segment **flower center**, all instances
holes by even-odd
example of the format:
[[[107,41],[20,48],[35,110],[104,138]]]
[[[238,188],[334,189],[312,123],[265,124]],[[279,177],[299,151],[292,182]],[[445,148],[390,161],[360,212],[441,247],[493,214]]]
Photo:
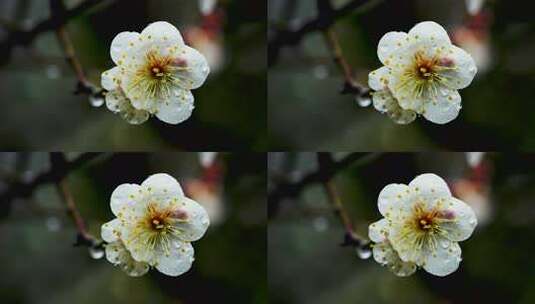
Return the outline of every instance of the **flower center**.
[[[164,222],[161,218],[157,217],[156,217],[152,219],[151,223],[154,230],[161,230],[165,228],[165,226]]]
[[[160,78],[165,76],[165,69],[163,67],[157,66],[153,66],[151,69],[151,71],[153,78]]]

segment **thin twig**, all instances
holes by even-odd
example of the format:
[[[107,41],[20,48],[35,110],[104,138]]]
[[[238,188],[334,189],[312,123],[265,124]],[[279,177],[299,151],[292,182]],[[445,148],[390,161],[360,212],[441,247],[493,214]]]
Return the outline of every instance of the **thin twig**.
[[[279,211],[281,202],[287,199],[293,199],[299,196],[304,189],[311,184],[320,183],[325,180],[330,179],[341,171],[353,165],[355,166],[364,165],[378,158],[382,153],[352,153],[338,161],[334,161],[320,171],[319,169],[304,176],[303,178],[296,182],[285,182],[285,181],[278,183],[274,190],[268,194],[268,217],[271,218],[275,216]]]
[[[282,28],[275,29],[275,31],[268,43],[268,65],[271,66],[275,65],[278,60],[281,50],[286,47],[299,44],[305,36],[311,33],[325,30],[333,25],[337,21],[351,14],[362,14],[370,10],[383,1],[384,0],[353,0],[339,8],[326,11],[319,11],[316,17],[307,21],[300,27],[296,29]],[[326,3],[320,3],[323,5]]]
[[[343,73],[345,79],[344,86],[341,93],[344,94],[350,94],[359,96],[364,97],[369,95],[371,91],[368,87],[363,85],[356,81],[353,75],[353,71],[350,65],[345,58],[337,35],[335,31],[332,27],[325,30],[324,33],[327,44],[332,51],[335,62]]]
[[[64,52],[67,61],[74,71],[78,81],[75,94],[86,94],[98,98],[103,98],[104,96],[105,90],[91,83],[87,78],[81,63],[77,56],[71,39],[66,28],[65,23],[56,29],[56,33],[59,42]],[[66,14],[67,10],[64,4],[63,0],[50,0],[50,7],[52,16],[61,16]]]
[[[340,197],[332,180],[332,176],[325,176],[322,182],[330,204],[334,213],[340,221],[345,230],[343,246],[363,247],[367,245],[369,241],[355,232],[353,224],[347,211],[344,206]],[[319,172],[327,172],[334,163],[331,153],[323,153],[321,152],[317,154]]]
[[[76,17],[99,4],[103,3],[106,0],[86,0],[71,9],[66,9],[64,13],[60,15],[52,15],[47,19],[43,20],[30,30],[24,30],[18,29],[9,31],[6,39],[0,43],[0,64],[5,64],[10,60],[11,52],[15,46],[29,46],[40,34],[55,30],[64,25],[71,19]]]
[[[95,248],[102,246],[102,242],[98,240],[88,231],[84,220],[81,215],[76,205],[72,195],[69,189],[66,179],[63,179],[57,183],[57,187],[58,191],[62,198],[67,210],[68,215],[72,218],[77,230],[77,239],[73,246],[86,246]]]

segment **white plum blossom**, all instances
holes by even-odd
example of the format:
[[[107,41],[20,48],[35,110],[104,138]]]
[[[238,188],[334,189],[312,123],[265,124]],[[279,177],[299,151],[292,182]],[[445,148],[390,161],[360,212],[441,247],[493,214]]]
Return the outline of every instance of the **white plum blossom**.
[[[369,74],[369,87],[374,90],[373,97],[374,106],[381,112],[388,114],[395,122],[402,124],[410,123],[415,119],[417,114],[422,115],[429,121],[439,124],[448,123],[457,117],[461,108],[461,97],[458,90],[467,87],[472,81],[477,71],[474,61],[468,53],[453,44],[444,28],[435,22],[428,21],[419,23],[408,32],[389,32],[382,37],[378,46],[378,58],[385,65]]]
[[[140,124],[144,122],[152,115],[169,124],[178,124],[189,118],[194,108],[194,98],[190,90],[198,88],[205,82],[210,70],[205,57],[196,50],[186,45],[179,30],[168,22],[159,21],[148,25],[141,33],[133,32],[122,32],[117,35],[112,42],[110,50],[111,58],[117,66],[103,73],[101,80],[102,87],[108,91],[106,95],[106,104],[109,110],[115,113],[119,113],[126,121],[132,124]]]
[[[376,243],[373,247],[374,259],[381,264],[386,266],[396,274],[400,276],[406,276],[412,274],[419,266],[435,276],[445,276],[455,271],[458,267],[461,260],[461,249],[458,243],[469,238],[477,224],[477,220],[473,210],[466,204],[452,196],[448,186],[444,180],[435,174],[423,174],[418,176],[407,185],[401,184],[389,184],[379,193],[378,208],[384,218],[370,225],[369,230],[369,238]]]
[[[117,187],[112,194],[110,203],[112,211],[117,218],[103,225],[101,230],[101,234],[104,241],[108,242],[105,249],[107,259],[112,263],[119,266],[128,274],[132,276],[139,276],[145,274],[151,266],[168,276],[178,276],[189,270],[194,259],[194,252],[191,242],[198,240],[203,236],[209,225],[209,218],[204,208],[196,202],[184,196],[181,186],[174,178],[167,174],[160,173],[149,176],[141,185],[133,184],[123,184]]]

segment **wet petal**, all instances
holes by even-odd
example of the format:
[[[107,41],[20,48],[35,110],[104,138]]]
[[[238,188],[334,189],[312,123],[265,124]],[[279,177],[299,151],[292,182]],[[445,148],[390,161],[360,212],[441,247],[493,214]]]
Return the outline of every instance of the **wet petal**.
[[[138,40],[140,34],[136,32],[120,32],[113,40],[110,49],[110,54],[112,59],[116,64],[121,65],[125,64],[128,57],[128,53],[130,48],[134,47],[134,45]]]
[[[455,271],[458,267],[461,260],[461,249],[458,243],[447,240],[440,240],[438,245],[436,249],[432,253],[427,255],[427,259],[423,267],[426,271],[434,275],[439,276],[445,276]]]
[[[197,50],[187,46],[183,46],[175,55],[175,60],[172,66],[176,69],[175,76],[180,80],[179,85],[184,89],[190,90],[198,88],[204,83],[210,71],[206,58],[199,52]]]
[[[410,262],[403,262],[399,257],[396,252],[393,248],[388,241],[375,244],[373,248],[373,255],[375,260],[382,265],[387,267],[391,271],[395,274],[402,277],[408,276],[414,273],[417,267],[414,263]]]
[[[407,212],[411,207],[410,201],[411,195],[409,191],[409,186],[402,184],[389,184],[383,188],[379,195],[378,200],[378,208],[381,214],[387,218],[398,216],[400,212],[401,213]]]
[[[141,184],[142,188],[148,193],[150,194],[150,198],[155,201],[164,203],[178,197],[183,197],[184,195],[183,191],[180,185],[176,179],[168,174],[163,173],[159,173],[150,176]]]
[[[445,124],[455,119],[459,114],[461,107],[461,97],[458,91],[454,90],[445,89],[441,89],[437,96],[432,100],[426,103],[425,110],[423,116],[428,120],[434,123],[439,124]]]
[[[156,267],[159,271],[167,275],[172,276],[178,276],[188,271],[191,267],[193,260],[194,251],[191,243],[175,241],[173,244],[171,249],[169,253],[165,254],[165,253],[160,254],[157,262]]]
[[[465,88],[470,85],[474,78],[477,72],[477,67],[475,62],[471,55],[462,49],[458,47],[452,45],[449,52],[445,56],[442,60],[452,67],[445,70],[439,74],[445,78],[445,83],[449,88],[454,89],[461,89]]]
[[[461,200],[454,198],[450,198],[445,204],[446,207],[444,212],[447,217],[453,220],[441,224],[441,228],[447,231],[449,233],[446,236],[449,240],[454,241],[462,241],[468,239],[471,235],[477,225],[477,219],[475,214],[472,208]]]
[[[383,36],[379,42],[378,47],[378,56],[380,60],[383,64],[387,66],[391,66],[394,62],[394,54],[407,43],[407,33],[401,32],[388,32]]]
[[[369,226],[369,236],[370,240],[377,243],[385,241],[388,235],[388,229],[389,231],[388,222],[386,219],[382,219],[378,221],[373,223]]]
[[[119,67],[115,67],[102,73],[101,78],[101,86],[105,89],[109,91],[110,91],[114,90],[118,88],[120,83],[120,69]]]
[[[382,113],[386,113],[395,123],[402,124],[408,124],[412,122],[416,119],[416,113],[411,110],[406,110],[400,107],[397,100],[395,98],[388,90],[383,90],[381,91],[374,92],[372,97],[374,106],[376,109]]]
[[[159,21],[149,24],[141,33],[141,39],[145,42],[160,42],[171,45],[183,45],[184,43],[182,36],[177,28],[173,25],[167,22],[163,21]]]
[[[384,90],[387,86],[389,82],[388,81],[390,69],[388,67],[384,66],[372,72],[369,75],[368,84],[370,88],[376,91]]]
[[[430,21],[426,21],[417,24],[410,30],[408,34],[409,38],[413,41],[432,41],[439,45],[452,44],[448,34],[444,28],[436,22]]]
[[[102,225],[101,230],[101,238],[105,241],[109,243],[114,242],[119,240],[120,232],[121,229],[120,224],[121,223],[119,219],[115,219],[113,220],[108,222]]]
[[[191,115],[193,111],[194,107],[194,98],[192,93],[188,90],[183,90],[176,88],[174,94],[174,95],[160,103],[158,111],[156,112],[156,116],[161,120],[167,123],[172,124],[178,124],[188,119]]]
[[[144,205],[143,195],[142,195],[140,186],[135,184],[121,184],[114,190],[111,196],[110,204],[113,214],[120,218],[122,217],[135,216]]]
[[[418,197],[425,199],[428,203],[432,203],[438,198],[451,198],[451,193],[447,184],[442,178],[436,175],[431,173],[426,173],[418,176],[412,180],[409,184],[410,189],[416,193],[417,193]]]
[[[200,239],[206,231],[210,223],[206,210],[199,204],[195,201],[186,197],[182,197],[172,204],[171,207],[177,215],[173,224],[173,225],[179,232],[178,236],[181,240],[190,242]]]

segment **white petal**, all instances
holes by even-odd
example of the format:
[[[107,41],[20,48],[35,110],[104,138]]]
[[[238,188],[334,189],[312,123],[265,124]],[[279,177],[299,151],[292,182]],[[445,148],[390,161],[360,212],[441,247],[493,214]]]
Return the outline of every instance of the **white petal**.
[[[388,67],[384,66],[374,71],[372,71],[369,75],[368,84],[370,88],[376,91],[384,90],[387,87],[390,69]]]
[[[149,112],[144,110],[139,110],[133,107],[130,101],[124,94],[120,89],[118,90],[111,91],[106,94],[106,105],[109,110],[115,113],[119,113],[121,117],[129,123],[135,125],[140,124],[148,120],[149,116]]]
[[[434,174],[430,173],[426,173],[418,176],[412,180],[409,184],[410,189],[416,193],[417,193],[418,197],[422,198],[429,203],[434,203],[436,199],[447,198],[451,198],[451,193],[447,184],[442,178]]]
[[[174,198],[185,196],[180,185],[176,179],[169,175],[164,173],[159,173],[150,176],[141,184],[142,188],[149,194],[151,199],[159,203],[165,203],[169,201]]]
[[[411,110],[406,110],[400,107],[398,102],[388,89],[380,91],[374,92],[372,96],[373,102],[375,108],[382,113],[386,113],[395,123],[402,124],[408,124],[412,122],[416,119],[416,113]]]
[[[444,212],[447,217],[453,219],[452,223],[448,221],[448,222],[441,224],[441,228],[447,231],[448,233],[446,237],[452,241],[461,241],[465,240],[469,238],[473,232],[477,224],[477,219],[475,214],[472,208],[461,200],[454,198],[450,198],[445,204],[446,207]]]
[[[408,210],[410,210],[411,206],[410,201],[411,195],[409,191],[409,186],[402,184],[389,184],[383,188],[379,195],[378,200],[378,208],[381,214],[387,218],[390,218],[396,216],[401,212]]]
[[[185,89],[189,90],[199,88],[205,81],[210,71],[207,60],[204,55],[203,55],[195,49],[188,46],[183,46],[175,56],[174,66],[177,70],[174,75],[180,80],[180,86]]]
[[[390,271],[401,277],[408,276],[412,274],[416,271],[416,265],[411,262],[403,262],[399,257],[388,241],[378,243],[373,246],[373,255],[375,260],[382,265],[388,267]]]
[[[115,67],[102,73],[101,80],[101,86],[105,89],[109,91],[115,90],[119,87],[120,79],[120,69],[119,67]]]
[[[426,103],[425,108],[423,115],[426,119],[434,123],[441,124],[445,124],[455,119],[459,114],[461,107],[461,97],[457,90],[453,90],[445,89],[441,89],[436,98]]]
[[[144,205],[142,200],[143,196],[141,192],[142,190],[140,186],[135,184],[121,184],[114,190],[111,196],[110,204],[112,212],[119,218],[125,217],[129,217],[135,215]]]
[[[121,242],[112,242],[114,243],[107,244],[105,248],[106,256],[107,260],[113,264],[120,267],[126,273],[131,276],[136,277],[143,275],[148,272],[149,268],[149,264],[142,262],[138,262],[132,259],[130,254]]]
[[[191,115],[193,111],[194,107],[194,97],[191,91],[176,88],[173,96],[166,100],[159,103],[159,108],[156,115],[159,119],[167,123],[172,124],[178,124],[188,119]]]
[[[181,240],[189,242],[198,240],[204,235],[210,223],[208,215],[205,209],[195,201],[186,197],[182,197],[177,200],[176,203],[171,205],[176,214],[180,214],[181,218],[176,220],[173,225],[182,233],[178,236]]]
[[[377,243],[385,241],[388,235],[388,229],[389,231],[388,222],[386,219],[382,219],[378,221],[373,223],[369,226],[369,236],[370,240]]]
[[[471,55],[462,49],[456,46],[451,45],[450,49],[442,60],[450,65],[451,65],[451,69],[447,69],[439,74],[446,78],[446,84],[449,88],[454,89],[461,89],[465,88],[470,85],[475,76],[477,72],[477,67],[475,62]]]
[[[439,240],[439,244],[435,251],[427,255],[427,259],[423,267],[426,271],[434,275],[439,276],[445,276],[455,271],[458,267],[461,260],[461,249],[457,242],[452,242],[448,240],[443,239]]]
[[[128,50],[133,47],[135,43],[137,43],[140,34],[136,32],[121,32],[113,39],[110,50],[110,54],[112,59],[116,64],[120,65],[125,64],[128,56]]]
[[[446,30],[442,26],[435,22],[430,21],[427,21],[416,24],[408,33],[409,38],[413,41],[433,41],[436,45],[440,45],[451,44],[451,41]]]
[[[392,63],[393,56],[399,49],[405,46],[407,42],[406,37],[407,39],[407,33],[401,32],[388,32],[383,36],[379,42],[378,47],[378,56],[381,62],[387,66],[390,66],[393,62]]]
[[[183,45],[184,43],[182,36],[177,28],[171,24],[167,22],[163,21],[159,21],[149,24],[141,33],[141,39],[145,42],[162,42],[171,45]]]
[[[169,253],[170,254],[162,254],[158,256],[158,261],[156,267],[159,271],[167,275],[172,276],[178,276],[188,271],[191,267],[193,260],[194,251],[192,245],[189,243],[176,241],[173,245]]]
[[[120,227],[120,223],[121,223],[119,219],[115,219],[113,220],[108,222],[102,225],[101,230],[101,238],[105,241],[109,243],[114,242],[119,240],[120,232],[121,228]]]

